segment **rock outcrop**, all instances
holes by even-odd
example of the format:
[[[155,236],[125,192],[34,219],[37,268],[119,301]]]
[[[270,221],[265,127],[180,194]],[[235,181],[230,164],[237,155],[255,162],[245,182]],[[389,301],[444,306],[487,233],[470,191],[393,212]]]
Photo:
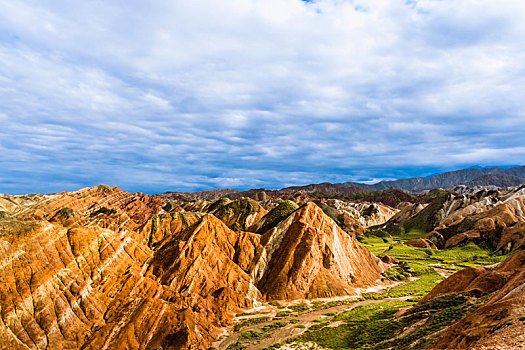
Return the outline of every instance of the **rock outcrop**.
[[[316,205],[310,202],[298,209],[293,204],[261,221],[269,213],[254,201],[243,199],[231,202],[193,204],[197,212],[189,212],[190,206],[171,205],[164,199],[139,193],[128,193],[115,187],[100,186],[69,193],[27,196],[3,196],[0,223],[0,347],[8,349],[147,349],[151,348],[176,349],[207,349],[238,310],[255,306],[263,299],[290,299],[348,294],[356,287],[367,286],[379,279],[385,266],[366,249],[357,244],[354,233],[345,232]]]
[[[356,242],[355,237],[350,236],[337,226],[335,222],[313,203],[308,203],[297,210],[271,230],[267,231],[261,239],[262,251],[257,257],[252,272],[256,285],[267,299],[291,299],[325,297],[348,294],[352,291],[353,287],[369,285],[377,281],[384,269],[382,263],[372,254]]]
[[[383,224],[389,220],[400,211],[399,210],[379,203],[357,202],[345,202],[332,199],[327,201],[328,205],[342,211],[346,212],[353,217],[364,227],[368,227]]]
[[[488,248],[499,254],[506,254],[522,250],[525,246],[525,186],[504,192],[484,190],[470,194],[456,194],[443,192],[427,205],[417,204],[406,205],[386,223],[381,227],[388,232],[408,232],[413,230],[422,232],[422,239],[428,240],[439,249],[447,248],[465,244],[472,242]]]
[[[458,272],[438,284],[420,303],[427,301],[442,295],[461,292],[467,292],[479,299],[483,303],[477,310],[468,314],[448,329],[435,344],[429,348],[434,349],[486,349],[490,348],[505,349],[513,349],[523,342],[523,336],[525,332],[525,326],[521,318],[525,313],[525,252],[519,252],[511,256],[501,263],[494,266],[485,267],[469,268]],[[520,337],[508,336],[513,334],[520,335]]]
[[[256,223],[252,226],[252,230],[261,234],[264,234],[267,230],[272,228],[276,226],[277,224],[288,216],[298,208],[297,204],[289,200],[285,200],[270,211]]]
[[[268,213],[268,211],[262,207],[259,203],[254,200],[247,198],[245,198],[230,202],[223,202],[221,199],[204,209],[208,212],[212,214],[224,222],[229,227],[234,230],[239,231],[251,230],[251,227],[257,223],[260,219]]]
[[[439,248],[446,248],[471,242],[483,245],[498,253],[505,254],[523,249],[525,245],[525,188],[500,195],[493,193],[480,196],[479,200],[471,204],[462,207],[452,212],[431,232],[424,237],[434,241]]]

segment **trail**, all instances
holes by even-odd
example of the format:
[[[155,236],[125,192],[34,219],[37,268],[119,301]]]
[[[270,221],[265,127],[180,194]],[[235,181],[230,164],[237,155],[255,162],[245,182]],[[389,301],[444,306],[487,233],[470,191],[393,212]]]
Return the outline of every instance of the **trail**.
[[[287,302],[280,302],[283,307],[281,308],[267,304],[259,308],[251,315],[239,317],[239,321],[260,317],[269,317],[271,320],[254,325],[243,327],[240,331],[236,332],[222,340],[214,343],[213,349],[224,350],[238,341],[242,332],[251,330],[261,332],[263,327],[279,321],[286,323],[287,325],[272,331],[269,336],[247,346],[246,350],[255,350],[270,346],[276,343],[283,343],[287,340],[298,336],[305,332],[311,325],[318,324],[313,320],[327,320],[331,317],[324,314],[331,313],[338,314],[362,305],[397,300],[407,300],[413,297],[409,296],[394,298],[387,298],[380,300],[366,300],[353,302],[352,304],[342,304],[320,309],[312,309],[298,313],[293,313],[289,316],[274,318],[279,311],[286,310],[286,307],[304,303],[311,305],[316,302],[323,302],[352,300],[365,293],[391,287],[400,283],[396,283],[386,286],[375,287],[358,291],[358,295],[343,297]],[[300,321],[293,324],[289,321],[293,319],[297,319]],[[307,328],[297,328],[297,325],[303,325]],[[330,326],[337,326],[335,322]]]

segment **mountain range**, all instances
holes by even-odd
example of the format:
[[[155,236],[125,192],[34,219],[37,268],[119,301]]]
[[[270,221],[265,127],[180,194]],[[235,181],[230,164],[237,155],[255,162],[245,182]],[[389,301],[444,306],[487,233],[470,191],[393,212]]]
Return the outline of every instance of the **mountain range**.
[[[513,175],[499,173],[468,175],[472,169],[438,175],[426,180],[444,184],[475,184],[472,191],[433,189],[420,195],[397,189],[371,191],[331,184],[311,185],[305,189],[255,190],[246,191],[224,190],[153,195],[131,193],[105,185],[52,194],[0,195],[0,349],[116,349],[275,350],[320,348],[325,349],[515,349],[525,343],[525,186],[484,188],[486,181],[519,176],[522,167],[508,169]]]
[[[388,181],[383,181],[370,185],[353,182],[338,183],[337,186],[348,188],[356,187],[374,191],[396,188],[412,192],[419,192],[426,191],[438,188],[447,189],[459,185],[464,185],[469,187],[480,186],[486,186],[507,187],[516,186],[525,182],[525,166],[509,168],[473,168],[447,172],[436,175],[429,178],[422,177],[418,177]]]
[[[525,183],[525,166],[509,168],[472,168],[442,173],[428,178],[418,177],[388,181],[383,181],[373,184],[366,184],[357,182],[331,183],[322,183],[287,187],[279,190],[255,189],[244,191],[232,189],[217,189],[208,191],[186,192],[167,192],[162,195],[165,197],[184,201],[207,200],[214,200],[225,197],[232,199],[237,199],[245,197],[257,200],[268,198],[278,198],[284,195],[293,196],[299,193],[315,194],[319,197],[351,197],[355,199],[361,197],[377,196],[377,194],[364,195],[365,192],[374,192],[392,189],[398,189],[415,194],[427,192],[434,189],[451,189],[458,186],[471,189],[490,187],[495,188],[503,188],[516,186]],[[403,197],[402,200],[408,200],[406,195],[398,192],[396,195]],[[387,204],[393,204],[392,200]]]

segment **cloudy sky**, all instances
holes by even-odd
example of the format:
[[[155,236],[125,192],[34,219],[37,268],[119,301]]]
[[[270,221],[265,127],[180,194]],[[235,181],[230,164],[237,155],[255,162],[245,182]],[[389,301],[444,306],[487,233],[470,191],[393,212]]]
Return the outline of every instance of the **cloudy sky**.
[[[525,164],[525,0],[318,0],[314,1],[286,0],[180,0],[138,1],[0,0],[0,193],[57,192],[105,183],[131,191],[157,192],[219,188],[272,188],[326,181],[371,181],[429,174],[473,166],[505,166]]]

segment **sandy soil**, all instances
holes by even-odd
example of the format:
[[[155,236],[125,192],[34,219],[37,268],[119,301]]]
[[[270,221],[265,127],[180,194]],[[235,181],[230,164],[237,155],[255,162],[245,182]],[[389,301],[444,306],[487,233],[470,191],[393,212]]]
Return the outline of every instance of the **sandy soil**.
[[[284,343],[287,339],[295,337],[305,332],[308,327],[317,323],[313,320],[321,320],[331,318],[323,314],[329,313],[333,313],[337,314],[365,304],[382,302],[390,300],[406,300],[412,298],[409,296],[398,298],[389,298],[381,300],[367,300],[356,302],[352,304],[338,305],[329,308],[317,310],[312,310],[300,313],[294,313],[288,316],[277,319],[286,323],[287,325],[272,332],[270,336],[261,340],[256,344],[247,347],[247,350],[256,350],[278,343]],[[306,303],[310,305],[315,301],[320,301],[324,302],[354,299],[364,293],[377,292],[383,289],[391,287],[400,283],[385,285],[360,290],[357,295],[352,296],[311,300],[299,300],[291,302],[279,302],[284,306],[296,305],[302,303]],[[239,322],[250,318],[267,316],[272,318],[280,311],[287,310],[283,308],[280,309],[267,303],[255,310],[247,310],[250,312],[257,311],[257,315],[238,317]],[[214,344],[214,349],[223,350],[237,342],[240,336],[240,331]],[[244,327],[242,331],[252,330],[259,331],[265,326],[275,322],[278,320],[271,320],[252,326]],[[300,321],[294,325],[290,323],[290,319],[297,319]],[[297,328],[299,324],[307,326],[307,328]],[[341,322],[337,322],[330,326],[337,326]],[[323,349],[318,347],[317,349]]]

